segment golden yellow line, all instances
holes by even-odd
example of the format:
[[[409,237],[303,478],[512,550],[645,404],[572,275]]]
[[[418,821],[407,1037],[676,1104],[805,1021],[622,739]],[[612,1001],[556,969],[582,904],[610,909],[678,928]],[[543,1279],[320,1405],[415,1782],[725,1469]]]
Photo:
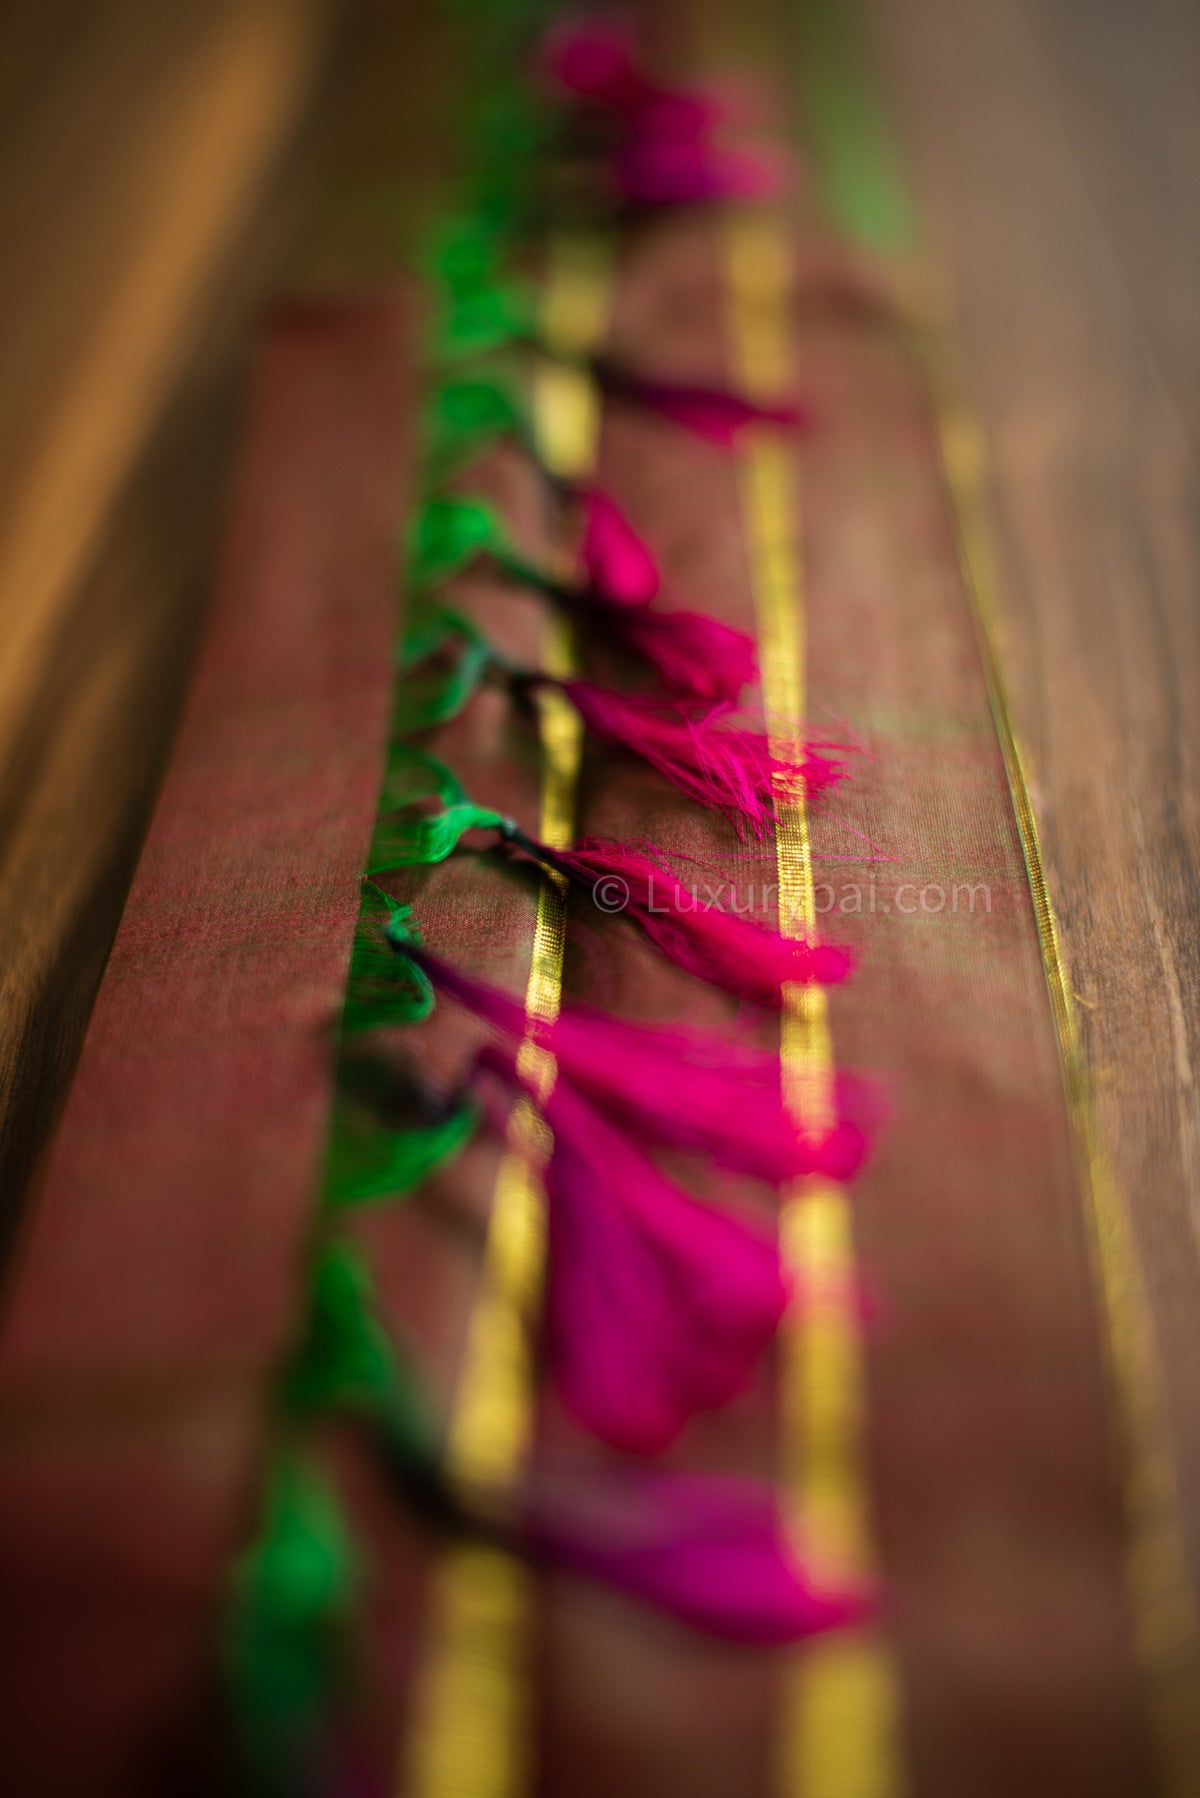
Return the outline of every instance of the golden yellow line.
[[[1185,1547],[1177,1482],[1167,1443],[1153,1326],[1127,1206],[1097,1139],[1068,975],[1044,872],[1038,829],[1001,671],[997,585],[987,518],[985,453],[982,434],[950,380],[935,328],[912,328],[911,341],[934,407],[942,468],[955,525],[961,574],[974,617],[994,724],[1001,749],[1027,873],[1056,1030],[1065,1092],[1075,1137],[1096,1282],[1104,1306],[1110,1372],[1124,1435],[1124,1496],[1128,1539],[1125,1576],[1133,1614],[1135,1647],[1145,1684],[1166,1789],[1175,1798],[1192,1798],[1200,1772],[1200,1619]]]
[[[522,1564],[498,1549],[463,1544],[445,1552],[434,1574],[429,1652],[418,1690],[401,1790],[415,1798],[517,1798],[530,1784],[531,1727],[528,1658],[533,1596],[531,1577]],[[450,1474],[463,1488],[504,1489],[517,1478],[530,1447],[534,1386],[528,1331],[544,1282],[545,1234],[541,1174],[550,1145],[545,1126],[532,1103],[516,1107],[494,1192],[480,1293],[471,1319],[446,1450]],[[594,235],[559,238],[552,247],[542,317],[544,334],[567,353],[598,347],[608,327],[612,258],[607,242]],[[577,364],[548,361],[538,369],[534,392],[534,425],[539,454],[554,475],[579,479],[593,468],[599,435],[599,398],[594,384]],[[582,739],[581,719],[563,696],[551,690],[540,697],[540,730],[543,764],[539,835],[554,847],[568,847],[573,839]],[[528,1019],[551,1023],[560,1009],[567,897],[560,877],[546,876],[540,889],[525,1002]],[[555,1063],[544,1049],[527,1039],[520,1055],[543,1100],[554,1085]],[[549,633],[545,662],[554,672],[569,672],[573,659],[569,633],[557,625]]]
[[[790,1536],[813,1574],[827,1585],[870,1580],[873,1567],[868,1495],[862,1457],[866,1396],[856,1323],[843,1298],[855,1265],[848,1198],[836,1184],[810,1178],[784,1194],[781,1221],[783,1252],[803,1299],[784,1325],[780,1355],[782,1466]],[[777,1789],[806,1798],[894,1798],[905,1782],[895,1743],[896,1676],[888,1646],[872,1628],[818,1639],[790,1656],[776,1758]],[[804,597],[798,528],[799,482],[795,454],[784,439],[763,433],[739,461],[741,505],[754,593],[765,708],[773,744],[782,754],[798,734],[805,712],[806,659]],[[792,280],[786,224],[766,210],[732,214],[728,231],[729,317],[735,364],[749,393],[773,398],[792,389],[795,371],[788,322]],[[816,1126],[832,1114],[834,1066],[828,1008],[821,988],[795,988],[787,994],[781,1048],[785,1089],[798,1113]],[[781,926],[789,934],[815,935],[816,917],[808,816],[802,800],[778,806],[777,857]]]

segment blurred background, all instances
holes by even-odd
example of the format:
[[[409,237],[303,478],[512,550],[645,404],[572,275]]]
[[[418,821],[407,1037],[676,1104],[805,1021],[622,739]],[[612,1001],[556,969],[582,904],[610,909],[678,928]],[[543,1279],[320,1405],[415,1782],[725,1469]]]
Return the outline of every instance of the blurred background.
[[[0,898],[0,1259],[15,1243],[25,1196],[66,1090],[164,766],[211,584],[256,333],[278,306],[361,293],[410,276],[417,248],[455,174],[458,76],[454,41],[434,0],[111,0],[102,8],[10,4],[0,21]],[[1136,1215],[1165,1365],[1171,1433],[1185,1491],[1200,1499],[1200,1377],[1195,1312],[1200,1211],[1200,8],[1193,0],[846,0],[912,205],[891,245],[939,312],[987,440],[1011,703],[1025,746],[1104,1136]],[[803,0],[778,0],[797,25],[796,55],[803,55]]]

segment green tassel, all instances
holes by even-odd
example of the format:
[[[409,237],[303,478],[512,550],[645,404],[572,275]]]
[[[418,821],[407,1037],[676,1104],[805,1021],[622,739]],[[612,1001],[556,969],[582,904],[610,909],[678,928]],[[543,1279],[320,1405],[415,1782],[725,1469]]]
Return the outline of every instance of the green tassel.
[[[431,865],[447,858],[470,829],[497,830],[509,822],[504,814],[472,803],[451,769],[427,752],[401,742],[393,745],[385,778],[383,794],[367,870],[369,878],[405,866]],[[394,814],[432,796],[442,800],[441,811],[402,818]]]
[[[400,904],[369,881],[365,885],[342,1019],[343,1034],[422,1022],[432,1011],[435,998],[432,986],[423,971],[405,955],[397,954],[391,943],[419,940],[408,906]]]
[[[390,911],[384,931],[384,935],[388,944],[402,949],[409,944],[419,945],[421,941],[420,932],[411,915],[412,910],[411,906],[390,900]]]
[[[406,676],[397,685],[392,716],[392,729],[394,736],[431,728],[457,716],[479,688],[488,671],[499,659],[494,649],[470,621],[442,608],[417,608],[401,653]],[[457,657],[449,668],[438,665],[447,652],[458,649]]]
[[[500,521],[488,506],[475,500],[453,496],[438,496],[427,503],[417,524],[411,571],[411,584],[416,591],[441,585],[470,566],[478,558],[487,554],[510,578],[559,595],[563,591],[559,582],[518,555],[509,540]]]
[[[477,501],[453,496],[438,496],[427,502],[417,522],[411,568],[411,582],[420,589],[444,582],[468,566],[481,555],[491,553],[503,560],[511,553],[500,522],[491,508]]]
[[[430,259],[430,270],[447,291],[454,295],[473,292],[488,282],[498,273],[505,251],[505,237],[492,220],[476,212],[468,212],[446,221],[434,242]]]
[[[232,1603],[226,1622],[225,1660],[248,1760],[262,1791],[295,1791],[294,1776],[312,1757],[322,1718],[329,1713],[331,1699],[341,1684],[344,1641],[358,1590],[358,1563],[335,1491],[311,1461],[290,1450],[278,1455],[269,1470],[258,1537],[233,1570]]]
[[[487,644],[468,644],[450,669],[422,668],[398,685],[391,720],[393,735],[429,729],[449,721],[460,713],[479,689],[494,659]]]
[[[354,1095],[343,1093],[335,1109],[323,1199],[327,1210],[406,1196],[431,1174],[451,1162],[472,1138],[478,1122],[478,1111],[470,1104],[435,1124],[393,1130],[381,1125],[376,1117],[354,1101]]]
[[[438,797],[445,806],[468,803],[466,793],[457,777],[447,765],[418,746],[399,740],[390,744],[379,811],[396,810],[429,797]]]
[[[283,1405],[292,1413],[324,1413],[351,1410],[388,1415],[392,1410],[399,1382],[392,1346],[371,1310],[371,1282],[361,1252],[348,1242],[330,1242],[322,1249],[311,1272],[308,1311],[304,1337],[282,1382]]]
[[[475,291],[465,291],[449,296],[436,338],[435,352],[441,360],[451,362],[461,359],[483,356],[516,344],[532,342],[537,336],[533,309],[524,292],[513,282],[482,283]]]
[[[430,469],[439,482],[451,470],[478,456],[489,443],[500,436],[515,435],[523,441],[526,435],[525,421],[520,407],[510,392],[500,383],[483,379],[454,378],[443,383],[433,396],[426,425]]]
[[[281,1403],[293,1417],[355,1414],[373,1419],[394,1436],[412,1459],[433,1464],[435,1439],[429,1417],[407,1367],[402,1364],[375,1311],[373,1281],[360,1248],[341,1240],[325,1242],[311,1270],[307,1314],[303,1337],[281,1383]]]
[[[408,819],[386,816],[378,820],[370,854],[368,874],[372,876],[406,866],[428,865],[443,861],[452,853],[467,832],[474,829],[493,830],[507,822],[501,813],[467,803],[452,806],[437,814]]]
[[[482,635],[473,623],[450,609],[439,604],[426,601],[417,601],[410,609],[400,650],[399,662],[402,670],[408,670],[436,655],[444,653],[460,641],[483,640]]]

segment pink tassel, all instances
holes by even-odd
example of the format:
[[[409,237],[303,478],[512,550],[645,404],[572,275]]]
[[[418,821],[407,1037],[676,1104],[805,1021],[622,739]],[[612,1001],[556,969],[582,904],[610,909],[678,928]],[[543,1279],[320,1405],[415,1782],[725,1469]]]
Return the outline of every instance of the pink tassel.
[[[601,489],[589,488],[580,495],[584,519],[582,558],[589,585],[610,601],[633,608],[647,606],[657,596],[660,586],[659,570],[651,552],[611,497]]]
[[[785,184],[787,166],[779,159],[719,148],[710,136],[729,109],[712,93],[667,88],[647,79],[638,67],[635,33],[618,21],[591,21],[585,24],[561,25],[551,31],[543,47],[542,66],[552,85],[573,98],[607,110],[626,140],[614,156],[613,175],[618,192],[632,204],[673,205],[779,193]]]
[[[567,1007],[552,1026],[539,1028],[537,1037],[556,1059],[558,1076],[644,1143],[701,1155],[717,1165],[778,1186],[813,1173],[841,1182],[852,1178],[865,1156],[874,1119],[871,1095],[861,1083],[839,1076],[834,1121],[811,1132],[783,1104],[778,1056],[773,1052],[725,1042],[703,1033],[639,1026],[579,1007]],[[510,995],[471,978],[416,947],[408,950],[434,984],[516,1046],[530,1029],[522,1003]]]
[[[584,522],[582,557],[587,583],[587,608],[617,643],[652,666],[664,694],[712,704],[734,704],[758,676],[754,640],[745,632],[693,611],[651,611],[651,603],[660,590],[659,572],[653,556],[610,497],[596,488],[583,494]]]
[[[786,1294],[776,1241],[718,1210],[699,1204],[657,1171],[626,1139],[561,1081],[544,1109],[555,1143],[546,1179],[549,1210],[549,1268],[546,1317],[548,1361],[565,1405],[578,1420],[612,1447],[652,1455],[667,1448],[697,1411],[721,1407],[743,1390],[785,1312]]]
[[[615,397],[650,410],[705,439],[727,448],[733,446],[741,429],[757,424],[772,424],[797,429],[809,423],[805,409],[797,403],[764,404],[726,390],[699,384],[672,382],[639,375],[600,358],[593,366],[601,385]]]
[[[854,963],[845,947],[785,937],[772,928],[718,908],[684,886],[670,870],[635,848],[588,838],[575,849],[555,855],[556,862],[574,880],[591,888],[600,910],[616,909],[631,917],[665,955],[698,978],[751,1003],[778,1006],[787,984],[836,984],[849,977]]]
[[[639,104],[648,92],[647,85],[636,69],[636,34],[628,25],[616,19],[592,19],[585,22],[564,21],[551,28],[544,41],[540,59],[543,70],[552,83],[571,96],[624,111]]]
[[[644,76],[638,66],[636,33],[620,20],[592,20],[576,23],[564,22],[552,28],[542,46],[541,66],[550,83],[568,96],[610,110],[621,124],[641,134],[655,137],[692,138],[712,130],[727,110],[715,97],[706,93],[663,87]]]
[[[880,1106],[864,1083],[842,1074],[835,1079],[835,1119],[814,1132],[784,1106],[778,1054],[696,1033],[633,1025],[576,1007],[565,1011],[546,1036],[560,1073],[609,1116],[644,1142],[699,1155],[725,1169],[779,1186],[813,1174],[844,1184],[859,1172]]]
[[[690,611],[612,608],[594,602],[593,610],[602,614],[619,644],[653,668],[663,696],[731,708],[739,701],[745,689],[757,681],[758,667],[754,641],[748,634],[705,615]]]
[[[722,727],[719,722],[727,708],[716,706],[698,719],[663,702],[628,697],[575,678],[560,684],[594,736],[641,757],[681,791],[701,805],[724,812],[739,828],[747,827],[755,834],[763,834],[774,819],[776,800],[801,791],[811,795],[838,781],[843,771],[840,764],[810,750],[798,752],[795,760],[784,760],[771,754],[764,732],[737,726]]]
[[[819,1588],[808,1581],[782,1542],[774,1495],[768,1487],[737,1478],[680,1474],[660,1475],[644,1471],[634,1480],[594,1479],[563,1496],[535,1492],[525,1528],[531,1553],[564,1570],[600,1580],[670,1613],[691,1626],[731,1641],[760,1645],[784,1644],[863,1621],[871,1608],[865,1591]]]
[[[735,199],[759,198],[780,193],[785,185],[784,165],[763,155],[718,148],[702,136],[676,137],[664,136],[639,136],[615,156],[613,170],[617,190],[634,205],[667,206]]]
[[[393,1439],[375,1429],[366,1437],[389,1484],[438,1522],[558,1571],[607,1585],[698,1630],[728,1641],[764,1645],[800,1641],[820,1631],[860,1622],[871,1612],[868,1588],[817,1586],[790,1553],[781,1535],[774,1491],[766,1483],[736,1476],[669,1473],[593,1457],[540,1457],[526,1469],[516,1492],[476,1488],[469,1496],[448,1488],[441,1467],[416,1466],[397,1457]]]
[[[633,137],[640,143],[693,143],[706,140],[721,122],[729,119],[731,109],[728,103],[712,91],[656,88],[647,90],[630,115]]]
[[[632,847],[601,839],[586,839],[571,850],[553,850],[531,838],[510,823],[504,827],[504,838],[543,864],[588,890],[601,913],[626,915],[677,965],[701,979],[751,1003],[779,1006],[783,987],[789,984],[838,984],[853,972],[853,958],[845,947],[785,937],[773,928],[720,908],[713,896],[685,887],[667,865]]]
[[[776,1239],[721,1211],[698,1202],[660,1173],[633,1144],[559,1074],[549,1098],[540,1102],[554,1142],[545,1177],[549,1227],[546,1342],[549,1369],[565,1407],[583,1427],[614,1448],[644,1456],[668,1448],[696,1412],[723,1406],[745,1388],[787,1305]],[[520,1081],[512,1053],[484,1050],[478,1064],[513,1085]]]

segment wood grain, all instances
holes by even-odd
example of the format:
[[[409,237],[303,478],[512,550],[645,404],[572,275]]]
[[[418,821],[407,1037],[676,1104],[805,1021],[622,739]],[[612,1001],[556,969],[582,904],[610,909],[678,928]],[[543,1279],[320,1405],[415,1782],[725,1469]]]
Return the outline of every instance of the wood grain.
[[[111,9],[27,8],[8,23],[0,91],[5,156],[0,171],[0,230],[23,250],[0,268],[0,393],[0,859],[0,1249],[13,1229],[27,1176],[66,1089],[161,770],[202,605],[249,312],[279,260],[329,39],[330,8],[321,0],[228,0],[163,8],[147,0],[123,0]]]
[[[1099,1125],[1135,1222],[1164,1368],[1167,1403],[1196,1565],[1200,1566],[1200,1222],[1200,784],[1200,476],[1196,456],[1200,408],[1200,119],[1193,104],[1200,67],[1200,13],[1184,4],[1069,0],[871,0],[866,9],[879,76],[913,169],[922,215],[953,288],[956,347],[992,452],[995,527],[1003,577],[1005,674],[1033,780],[1048,872],[1096,1092]]]

